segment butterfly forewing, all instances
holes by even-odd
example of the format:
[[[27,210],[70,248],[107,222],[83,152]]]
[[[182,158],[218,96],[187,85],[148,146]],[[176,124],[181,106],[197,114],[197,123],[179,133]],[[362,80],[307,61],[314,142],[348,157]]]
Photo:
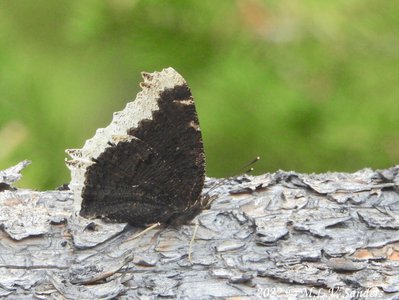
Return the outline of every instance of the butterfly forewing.
[[[82,202],[81,215],[85,217],[105,217],[111,220],[121,222],[128,222],[134,225],[144,225],[156,222],[173,223],[179,214],[183,214],[198,205],[204,182],[205,170],[204,153],[200,129],[194,102],[187,84],[180,84],[171,88],[167,88],[160,92],[157,100],[158,108],[153,111],[151,119],[144,119],[139,122],[137,127],[127,128],[126,133],[130,138],[106,148],[86,170],[84,186],[82,190]]]

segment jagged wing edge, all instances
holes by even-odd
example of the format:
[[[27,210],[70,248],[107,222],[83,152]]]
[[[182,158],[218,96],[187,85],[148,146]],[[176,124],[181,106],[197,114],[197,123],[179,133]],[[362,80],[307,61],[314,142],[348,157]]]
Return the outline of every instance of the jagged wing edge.
[[[177,85],[182,85],[186,83],[182,76],[173,69],[169,67],[160,72],[148,73],[143,72],[142,75],[144,82],[140,83],[141,90],[136,96],[134,101],[127,103],[126,107],[121,111],[114,113],[112,121],[107,127],[98,129],[93,137],[87,140],[81,149],[67,149],[66,152],[71,158],[65,160],[67,166],[71,172],[71,181],[69,185],[70,189],[74,192],[74,209],[76,212],[80,211],[82,199],[81,195],[85,180],[86,169],[95,162],[91,158],[97,158],[106,148],[111,146],[107,142],[117,143],[128,138],[126,130],[137,127],[140,121],[146,119],[152,119],[153,112],[159,109],[157,101],[161,92],[168,88],[172,88]]]

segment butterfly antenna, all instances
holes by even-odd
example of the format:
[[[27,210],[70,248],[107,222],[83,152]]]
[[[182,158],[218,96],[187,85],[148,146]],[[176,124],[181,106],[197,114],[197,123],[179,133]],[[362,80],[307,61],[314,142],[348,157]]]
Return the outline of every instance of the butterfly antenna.
[[[247,174],[251,173],[254,169],[253,167],[250,167],[260,160],[260,156],[257,156],[257,157],[248,163],[244,165],[234,172],[233,175],[225,178],[218,183],[217,183],[206,192],[206,195],[209,195],[210,191],[211,192],[222,185],[231,178],[231,177],[236,176],[243,174]]]
[[[251,167],[250,169],[249,169],[245,172],[244,173],[252,172],[253,170],[254,169],[251,166],[253,165],[260,160],[260,156],[257,156],[257,157],[237,170],[235,174],[237,174],[237,175],[244,172],[242,171],[250,167]]]

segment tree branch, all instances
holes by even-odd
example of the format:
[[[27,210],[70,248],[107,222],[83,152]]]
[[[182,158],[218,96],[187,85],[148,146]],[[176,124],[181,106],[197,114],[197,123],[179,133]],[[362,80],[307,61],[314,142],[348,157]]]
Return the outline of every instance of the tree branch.
[[[320,296],[344,299],[359,297],[372,297],[392,299],[399,297],[399,222],[398,167],[377,171],[366,169],[353,173],[301,174],[281,171],[254,177],[245,176],[229,180],[213,191],[218,196],[210,209],[202,212],[196,219],[199,226],[193,245],[192,264],[188,258],[189,245],[195,226],[190,224],[172,228],[157,227],[135,239],[131,238],[144,228],[134,228],[125,224],[108,224],[99,220],[87,220],[79,217],[73,209],[73,197],[71,191],[48,191],[42,192],[13,188],[12,184],[21,177],[19,172],[28,164],[24,162],[0,173],[0,224],[2,228],[0,248],[0,296],[13,298],[34,295],[40,298],[62,296],[67,298],[106,299],[124,295],[130,298],[151,297],[184,297],[198,299],[236,297],[263,298],[295,296]],[[210,187],[217,180],[208,178],[205,186]]]

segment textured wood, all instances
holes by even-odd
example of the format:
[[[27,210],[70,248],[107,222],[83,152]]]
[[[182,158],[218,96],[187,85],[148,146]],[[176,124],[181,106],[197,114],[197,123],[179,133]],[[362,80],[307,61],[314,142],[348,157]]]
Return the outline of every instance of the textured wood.
[[[234,297],[268,299],[275,297],[325,296],[346,299],[375,296],[379,299],[397,299],[399,294],[399,222],[398,167],[377,171],[366,169],[353,173],[300,174],[293,172],[280,172],[253,177],[231,178],[213,192],[218,196],[210,209],[203,212],[194,220],[200,224],[193,247],[192,264],[188,259],[188,249],[195,225],[188,225],[154,229],[136,239],[131,238],[142,229],[123,224],[107,224],[98,220],[86,220],[76,215],[73,206],[73,194],[69,191],[52,191],[40,192],[13,188],[12,184],[20,177],[19,172],[27,163],[22,163],[0,173],[0,223],[2,227],[0,249],[0,297],[12,299],[31,298],[31,294],[41,299],[51,298],[68,299],[154,298],[158,297],[203,299]],[[208,178],[205,183],[208,188],[216,181]]]

